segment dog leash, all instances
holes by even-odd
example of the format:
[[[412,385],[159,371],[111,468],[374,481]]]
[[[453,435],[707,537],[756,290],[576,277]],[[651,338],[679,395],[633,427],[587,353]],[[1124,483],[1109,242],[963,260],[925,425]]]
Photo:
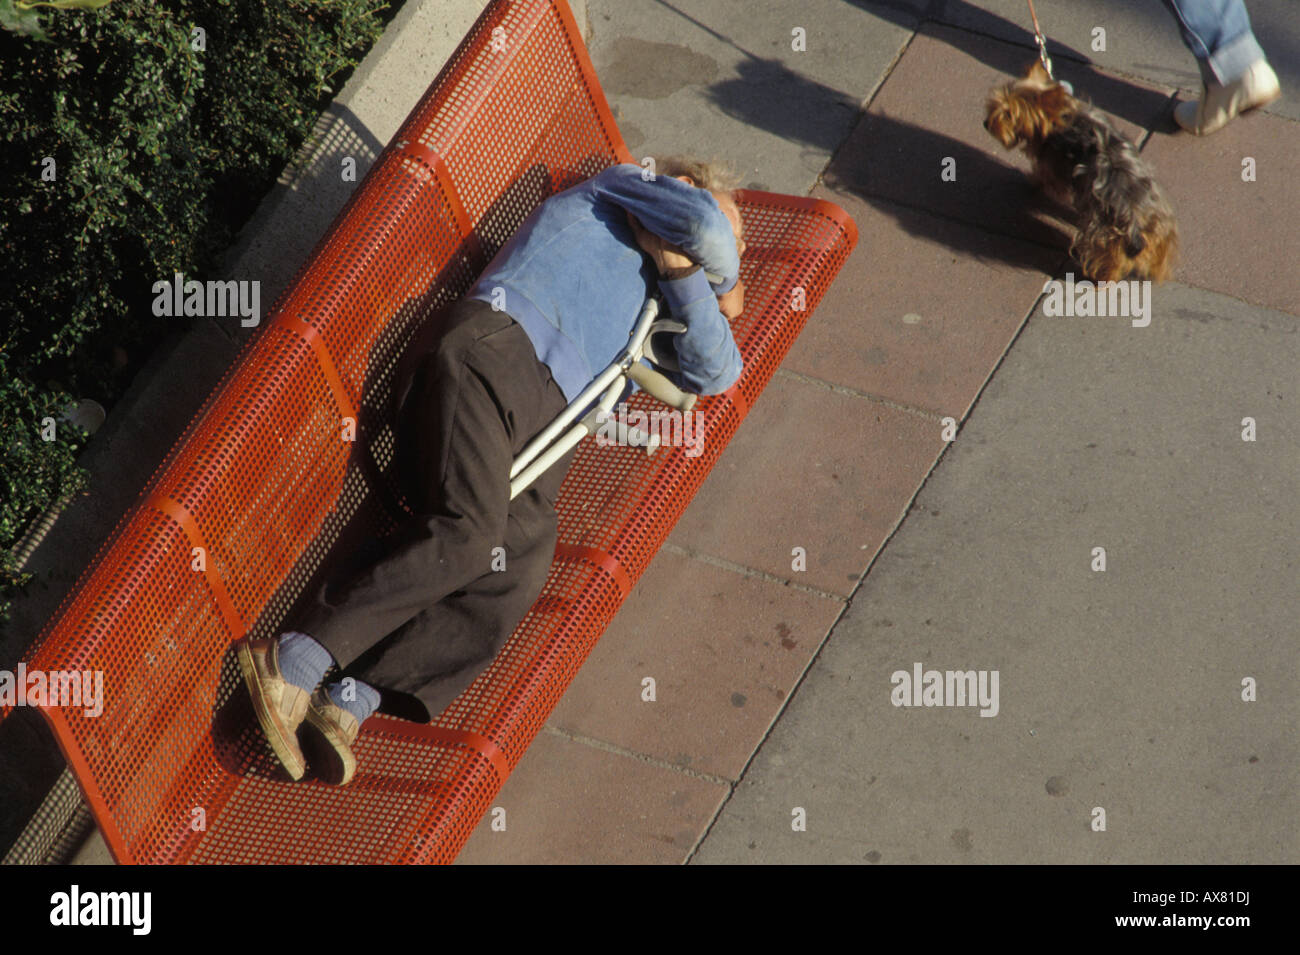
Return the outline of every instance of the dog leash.
[[[1034,6],[1033,0],[1027,0],[1034,28],[1036,41],[1040,51],[1040,59],[1049,77],[1055,82],[1051,59],[1048,54],[1046,38],[1041,30]]]

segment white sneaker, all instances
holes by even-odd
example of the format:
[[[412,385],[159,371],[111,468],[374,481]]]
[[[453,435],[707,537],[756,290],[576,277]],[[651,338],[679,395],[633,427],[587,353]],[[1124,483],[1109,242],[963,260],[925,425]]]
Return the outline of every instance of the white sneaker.
[[[1177,123],[1184,129],[1199,135],[1207,135],[1216,131],[1240,113],[1271,102],[1280,96],[1280,86],[1276,75],[1266,61],[1262,59],[1251,66],[1248,71],[1235,81],[1225,86],[1215,85],[1203,86],[1200,102],[1181,102],[1176,105],[1174,113]]]

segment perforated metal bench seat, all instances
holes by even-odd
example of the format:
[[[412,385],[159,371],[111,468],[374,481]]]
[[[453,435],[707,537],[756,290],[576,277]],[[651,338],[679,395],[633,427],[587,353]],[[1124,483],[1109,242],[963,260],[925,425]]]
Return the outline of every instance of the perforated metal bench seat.
[[[697,458],[671,447],[653,454],[583,441],[559,497],[560,541],[546,588],[497,660],[432,726],[375,715],[356,742],[359,774],[347,788],[286,781],[260,736],[234,662],[233,644],[242,637],[275,635],[336,544],[389,532],[398,520],[387,479],[392,437],[385,423],[401,356],[417,333],[462,293],[538,202],[616,162],[635,162],[621,140],[564,0],[518,0],[491,3],[368,175],[274,310],[214,391],[27,656],[32,669],[104,671],[105,710],[92,718],[75,708],[42,709],[117,860],[124,863],[353,862],[447,862],[455,857],[769,379],[856,242],[856,228],[842,209],[822,201],[750,191],[738,195],[748,247],[742,266],[747,312],[732,325],[746,364],[742,379],[728,394],[699,400],[707,435]],[[340,439],[347,418],[358,423],[355,442]],[[642,394],[632,407],[656,407]]]

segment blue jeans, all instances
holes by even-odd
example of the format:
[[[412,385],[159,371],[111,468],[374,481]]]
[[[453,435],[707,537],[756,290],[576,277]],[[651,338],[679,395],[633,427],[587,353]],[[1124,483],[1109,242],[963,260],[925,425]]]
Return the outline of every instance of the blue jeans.
[[[1254,36],[1243,0],[1161,0],[1179,22],[1183,42],[1197,59],[1203,81],[1207,84],[1227,85],[1244,75],[1251,65],[1265,57]]]

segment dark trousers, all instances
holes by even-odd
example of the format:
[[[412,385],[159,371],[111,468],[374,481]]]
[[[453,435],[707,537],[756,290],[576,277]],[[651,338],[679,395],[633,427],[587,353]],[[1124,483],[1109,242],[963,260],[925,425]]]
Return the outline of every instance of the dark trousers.
[[[522,447],[568,405],[522,328],[507,315],[477,300],[458,302],[417,364],[396,419],[396,468],[417,518],[393,538],[390,551],[349,580],[326,585],[294,627],[312,636],[329,650],[345,673],[381,689],[409,694],[424,704],[430,718],[445,709],[490,663],[537,598],[547,578],[557,541],[554,503],[572,454],[559,462],[512,502],[509,497],[509,468]]]

